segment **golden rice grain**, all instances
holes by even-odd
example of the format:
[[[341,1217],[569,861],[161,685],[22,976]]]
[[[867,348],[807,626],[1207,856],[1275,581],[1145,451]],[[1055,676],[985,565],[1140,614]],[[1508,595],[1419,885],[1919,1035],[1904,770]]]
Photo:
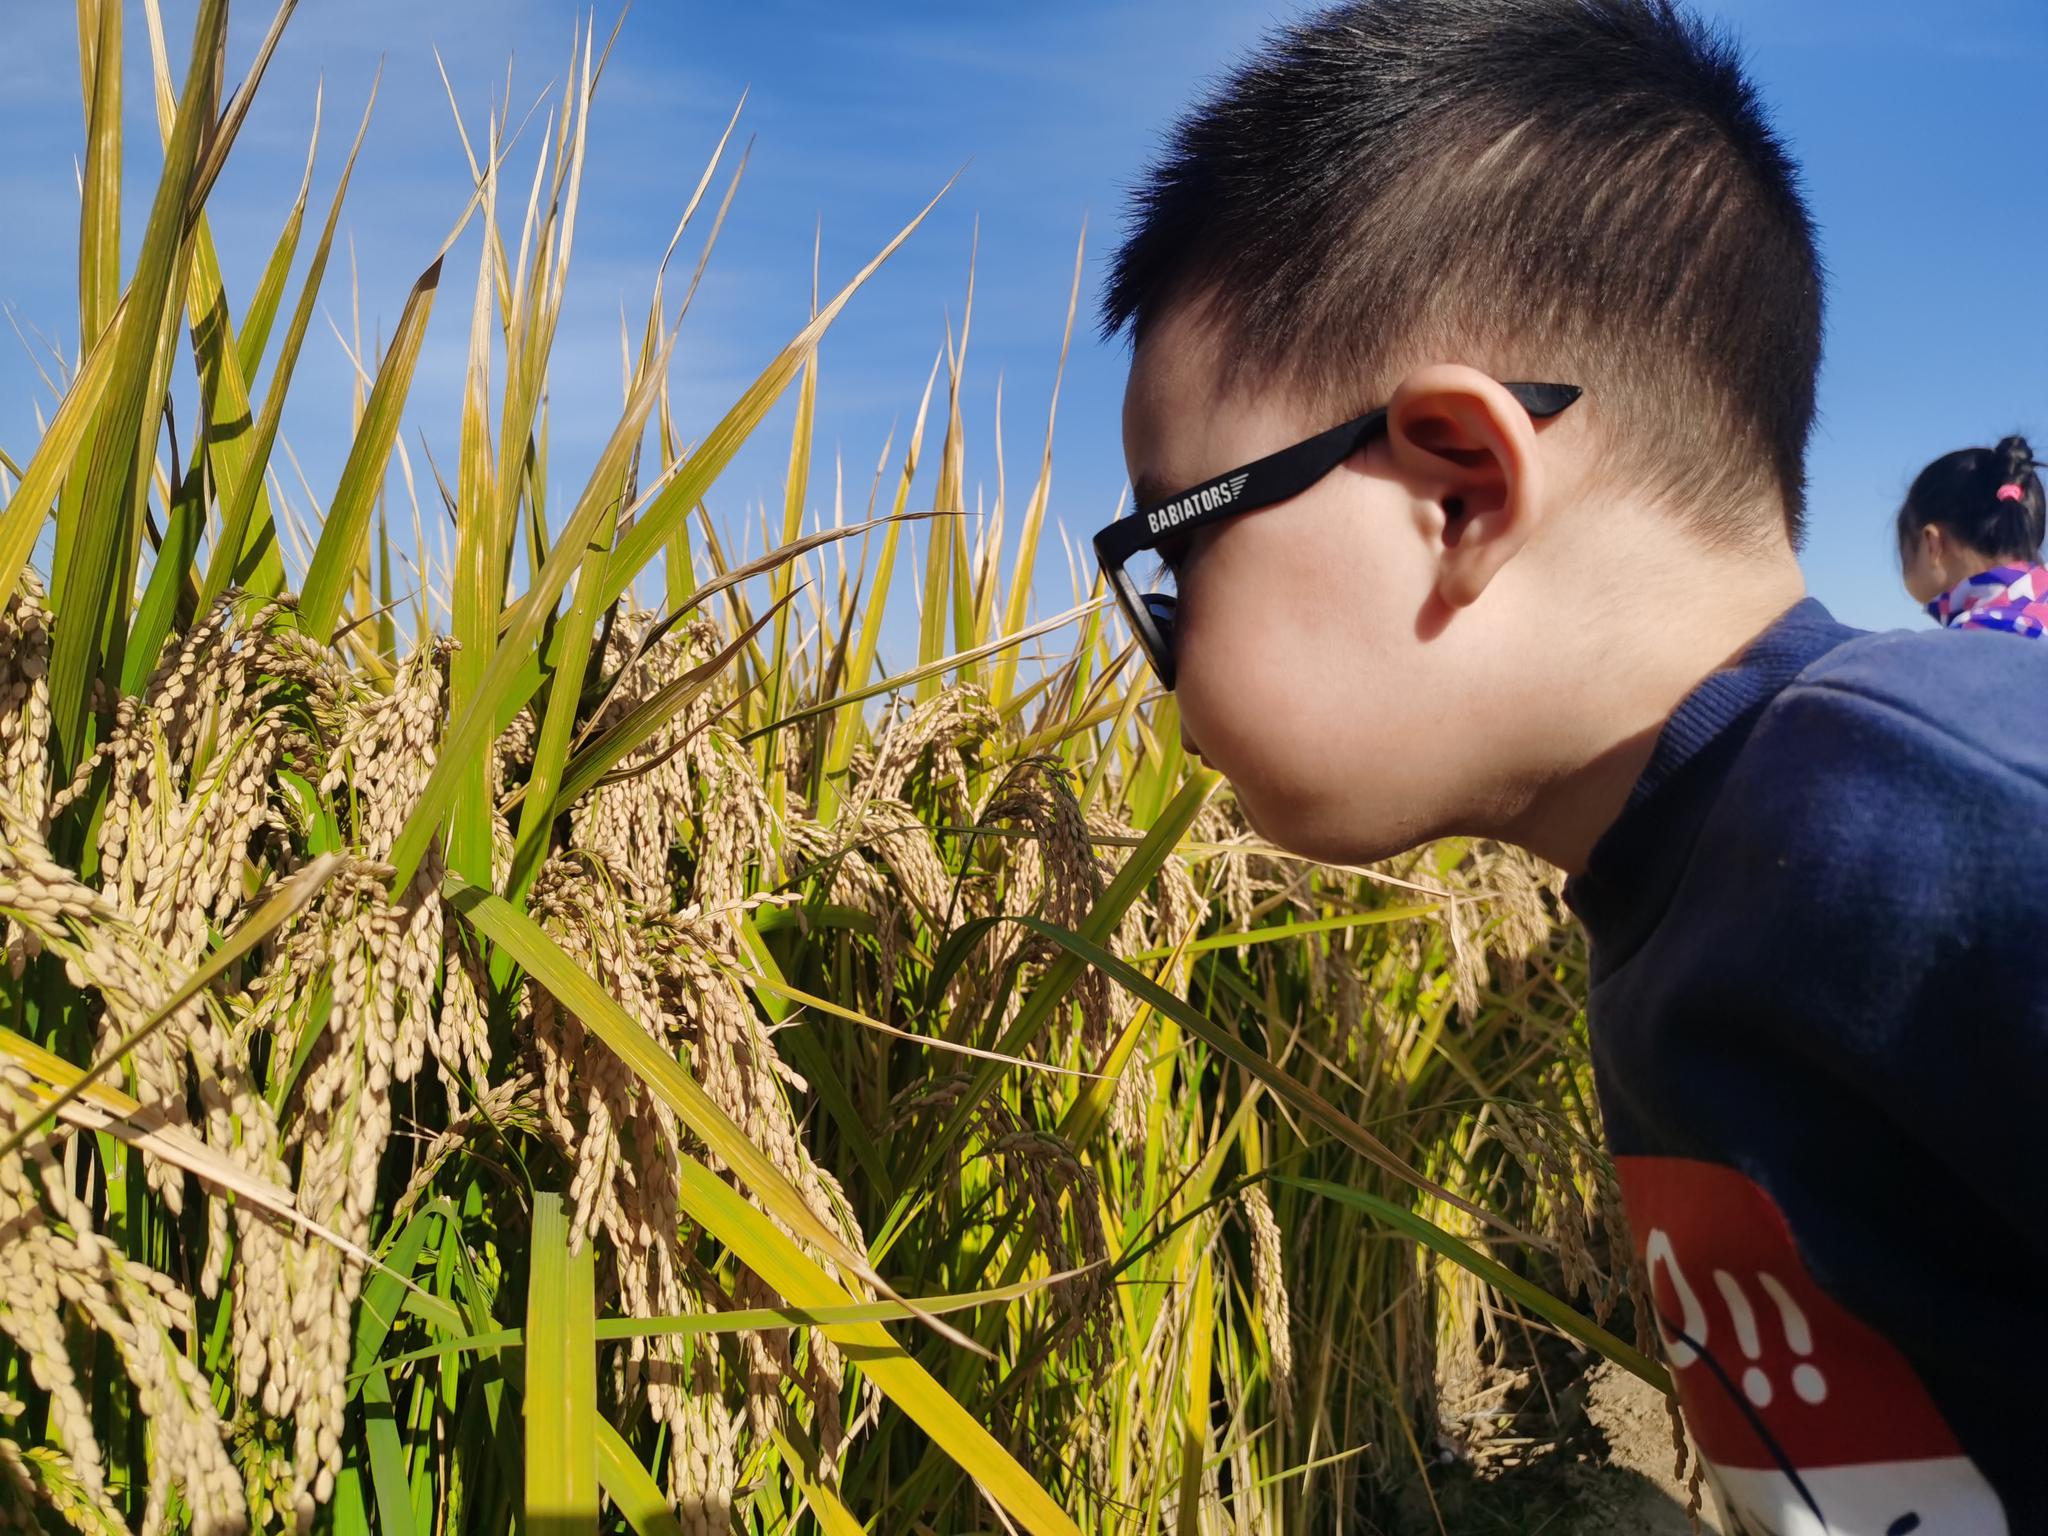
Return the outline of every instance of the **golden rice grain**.
[[[1284,1270],[1282,1237],[1264,1184],[1255,1182],[1244,1187],[1239,1200],[1250,1230],[1254,1288],[1271,1359],[1271,1379],[1275,1400],[1284,1415],[1292,1401],[1294,1381],[1291,1311]]]
[[[38,1387],[49,1394],[80,1494],[102,1513],[110,1509],[91,1415],[78,1390],[64,1319],[76,1314],[111,1343],[152,1427],[144,1532],[161,1530],[174,1487],[189,1507],[192,1529],[203,1536],[242,1530],[246,1520],[240,1479],[226,1451],[225,1434],[204,1378],[173,1336],[193,1337],[192,1302],[163,1275],[132,1262],[94,1230],[90,1209],[73,1191],[71,1178],[55,1155],[55,1139],[42,1135],[0,1162],[0,1329],[22,1350]],[[26,1074],[10,1061],[0,1061],[0,1134],[10,1134],[24,1123],[35,1102]]]

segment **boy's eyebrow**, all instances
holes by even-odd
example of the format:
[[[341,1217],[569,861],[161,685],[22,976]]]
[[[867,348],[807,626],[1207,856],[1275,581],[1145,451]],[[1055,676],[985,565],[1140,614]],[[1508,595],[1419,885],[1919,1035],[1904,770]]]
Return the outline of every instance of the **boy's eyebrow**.
[[[1156,505],[1168,499],[1171,493],[1158,477],[1148,472],[1135,477],[1132,482],[1133,505],[1135,509],[1142,510]]]

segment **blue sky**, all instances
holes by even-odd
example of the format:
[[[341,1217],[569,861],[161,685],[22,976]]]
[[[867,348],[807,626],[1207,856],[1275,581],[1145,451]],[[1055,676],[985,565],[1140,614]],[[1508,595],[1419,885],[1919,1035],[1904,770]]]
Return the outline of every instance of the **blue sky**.
[[[599,95],[569,305],[555,360],[553,473],[558,495],[572,491],[614,418],[619,395],[619,310],[641,316],[655,260],[742,88],[751,88],[740,134],[756,136],[750,168],[676,353],[674,402],[686,434],[706,428],[806,317],[814,231],[828,290],[852,272],[957,169],[967,169],[938,212],[843,315],[824,347],[814,493],[829,495],[833,453],[843,453],[850,496],[863,495],[891,423],[907,423],[951,316],[957,326],[977,219],[980,246],[966,408],[969,475],[993,485],[994,394],[1003,380],[1005,453],[1014,493],[1035,465],[1078,235],[1089,228],[1082,310],[1059,409],[1053,515],[1081,538],[1109,517],[1123,485],[1117,423],[1124,355],[1093,337],[1092,308],[1127,186],[1189,95],[1297,5],[1193,0],[854,3],[639,0]],[[2048,444],[2048,95],[2048,9],[2035,0],[1717,0],[1702,6],[1740,36],[1807,175],[1833,283],[1807,567],[1812,589],[1848,620],[1876,627],[1916,621],[1896,581],[1885,524],[1912,472],[1935,454],[2023,429]],[[232,293],[244,300],[298,182],[316,80],[327,92],[317,211],[382,56],[385,82],[347,212],[367,333],[384,334],[467,194],[466,173],[430,48],[438,44],[475,132],[511,58],[518,109],[559,78],[577,9],[559,0],[304,0],[211,211]],[[75,328],[77,61],[71,6],[37,0],[13,8],[0,72],[0,304],[71,349]],[[425,351],[409,434],[450,467],[475,255],[473,233],[451,258]],[[285,430],[322,501],[340,472],[333,424],[348,419],[348,363],[324,322],[315,322]],[[139,237],[155,154],[140,6],[129,6],[129,246]],[[722,518],[779,498],[787,456],[787,405],[713,493]],[[50,399],[23,349],[0,331],[0,445],[23,457]],[[230,69],[238,73],[268,18],[240,0]],[[347,330],[346,251],[331,269],[325,309]],[[193,0],[165,0],[175,53],[188,37]],[[1066,580],[1049,572],[1044,605],[1064,600]]]

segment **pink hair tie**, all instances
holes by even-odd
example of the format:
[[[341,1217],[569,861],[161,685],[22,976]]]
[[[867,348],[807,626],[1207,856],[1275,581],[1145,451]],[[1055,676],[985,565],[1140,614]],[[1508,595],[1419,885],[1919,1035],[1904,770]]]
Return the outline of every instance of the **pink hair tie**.
[[[2000,487],[1997,493],[1997,499],[2001,501],[2024,502],[2025,494],[2023,487],[2017,483],[2010,483]]]

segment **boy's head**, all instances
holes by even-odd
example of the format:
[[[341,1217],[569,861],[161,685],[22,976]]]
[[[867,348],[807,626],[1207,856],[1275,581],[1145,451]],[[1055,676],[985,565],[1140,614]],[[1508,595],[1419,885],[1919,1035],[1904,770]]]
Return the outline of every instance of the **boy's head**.
[[[1630,697],[1631,654],[1607,649],[1624,616],[1644,627],[1642,651],[1659,652],[1658,615],[1696,607],[1710,581],[1737,642],[1783,607],[1802,515],[1803,468],[1821,348],[1822,274],[1797,178],[1730,46],[1667,0],[1349,0],[1283,33],[1182,121],[1139,192],[1104,302],[1105,328],[1134,338],[1124,437],[1138,503],[1148,505],[1382,404],[1391,406],[1386,434],[1299,497],[1204,529],[1178,557],[1177,692],[1193,744],[1234,780],[1247,812],[1272,838],[1326,858],[1368,858],[1451,829],[1516,833],[1545,786],[1614,746],[1592,719]],[[1572,412],[1537,423],[1496,381],[1553,381],[1585,390]]]

